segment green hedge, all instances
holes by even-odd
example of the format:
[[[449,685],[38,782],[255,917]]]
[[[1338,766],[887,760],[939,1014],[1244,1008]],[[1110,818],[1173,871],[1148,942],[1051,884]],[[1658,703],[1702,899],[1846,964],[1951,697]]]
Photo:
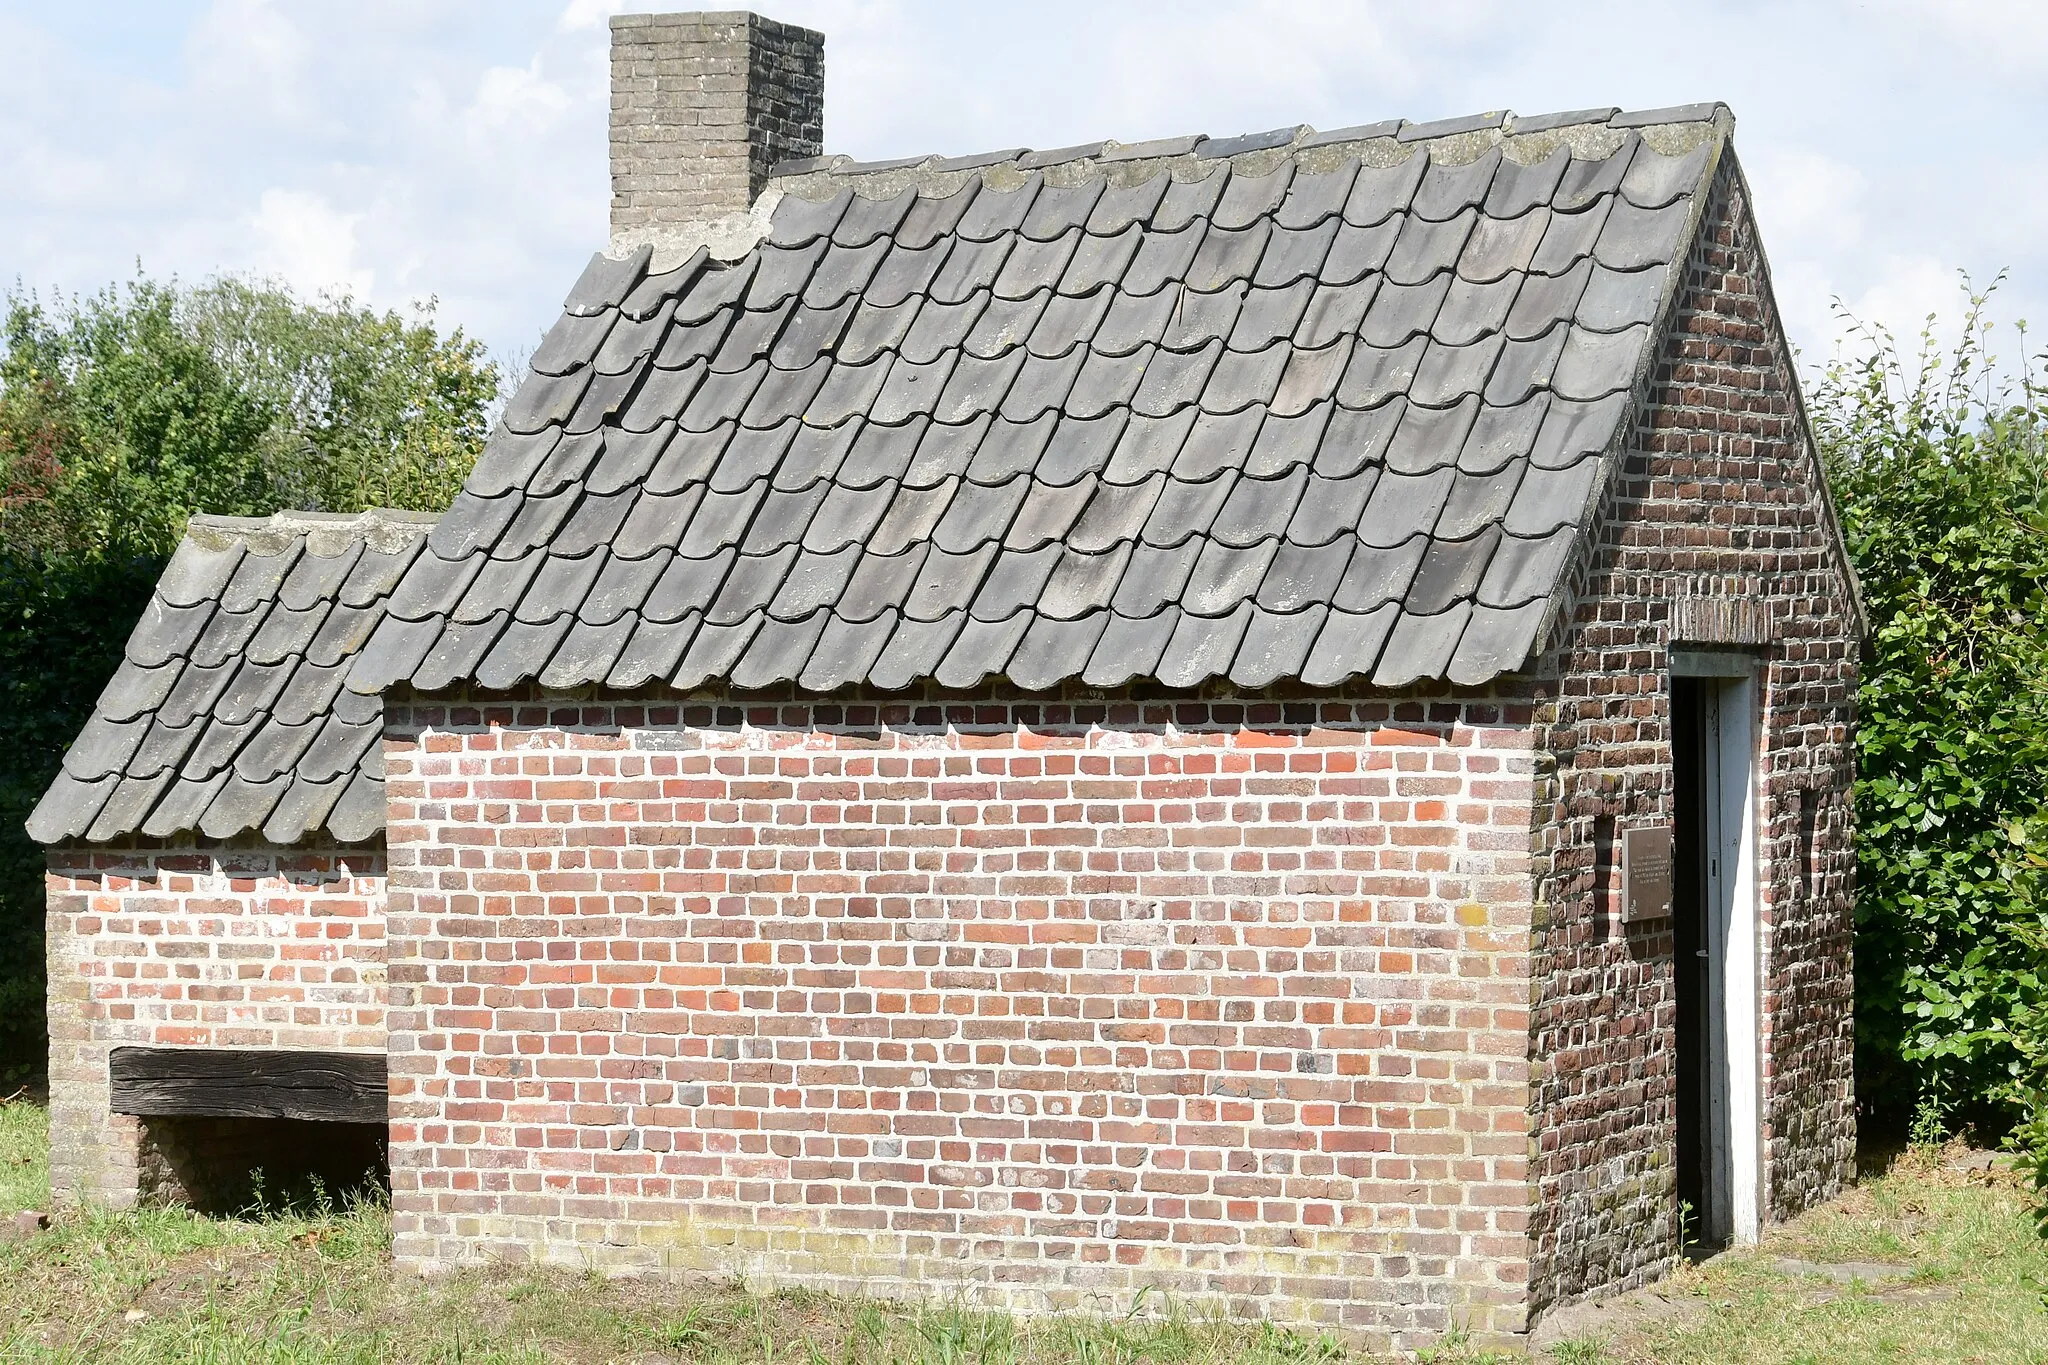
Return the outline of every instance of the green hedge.
[[[44,860],[42,848],[31,841],[22,825],[60,766],[64,750],[90,714],[94,700],[119,661],[127,631],[144,606],[162,563],[156,558],[57,564],[34,557],[0,553],[0,908],[0,1076],[0,1083],[39,1069],[43,1060],[43,948]]]
[[[1861,355],[1832,369],[1814,391],[1813,412],[1873,624],[1859,701],[1857,984],[1858,1086],[1868,1124],[1933,1138],[1963,1127],[2001,1133],[2031,1105],[2018,1083],[2042,1006],[2042,840],[2048,833],[2048,519],[2048,417],[2027,371],[2001,378],[1980,296],[1971,299],[1959,344],[1943,354],[1924,336],[1918,356],[1908,358],[1882,331],[1863,331]]]

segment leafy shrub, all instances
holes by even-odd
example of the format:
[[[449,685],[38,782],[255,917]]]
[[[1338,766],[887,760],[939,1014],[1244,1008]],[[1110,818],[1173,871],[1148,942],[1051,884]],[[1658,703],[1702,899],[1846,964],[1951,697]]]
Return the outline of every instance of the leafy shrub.
[[[9,1074],[31,1069],[41,1060],[44,1032],[42,949],[44,851],[28,838],[23,825],[120,658],[125,635],[145,604],[163,561],[153,557],[58,562],[32,555],[0,554],[0,1094],[7,1092]]]
[[[1857,980],[1858,1086],[1868,1119],[1897,1130],[1913,1119],[1920,1137],[1967,1123],[2003,1130],[2027,1105],[2019,1087],[2043,1008],[2043,849],[2048,833],[2048,454],[2042,392],[2027,369],[2004,376],[1987,348],[1986,295],[1973,295],[1959,344],[1943,355],[1926,333],[1910,359],[1882,329],[1861,329],[1862,354],[1830,369],[1813,392],[1813,416],[1872,622],[1859,701]]]
[[[2042,1233],[2048,1236],[2048,1011],[2037,1007],[2017,1024],[2015,1042],[2018,1059],[2015,1076],[2000,1096],[2018,1112],[2018,1121],[2006,1136],[2006,1145],[2014,1154],[2016,1168],[2032,1183],[2035,1191],[2035,1206]],[[2037,960],[2048,960],[2048,937],[2035,937]]]
[[[409,318],[334,296],[307,303],[276,284],[224,278],[191,288],[139,279],[93,296],[50,301],[16,292],[0,308],[0,1079],[40,1066],[43,1047],[43,856],[22,827],[110,674],[154,580],[193,512],[259,516],[284,507],[348,512],[378,505],[440,510],[449,503],[480,449],[499,391],[499,372],[476,341],[436,330],[430,304]]]
[[[259,516],[284,507],[348,512],[376,505],[438,510],[449,504],[480,449],[501,387],[498,369],[474,339],[436,331],[430,302],[414,318],[368,309],[341,295],[306,304],[279,285],[226,278],[189,288],[141,279],[94,296],[48,303],[20,293],[8,297],[0,330],[0,536],[7,550],[75,557],[170,553],[194,511]]]

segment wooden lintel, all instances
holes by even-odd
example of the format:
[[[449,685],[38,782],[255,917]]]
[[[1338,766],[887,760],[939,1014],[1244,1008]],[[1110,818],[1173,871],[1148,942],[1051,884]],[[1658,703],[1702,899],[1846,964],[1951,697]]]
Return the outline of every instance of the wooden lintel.
[[[114,1048],[110,1056],[111,1108],[118,1113],[143,1116],[190,1116],[278,1118],[383,1124],[387,1118],[387,1068],[383,1054],[285,1050],[244,1050],[128,1046]]]

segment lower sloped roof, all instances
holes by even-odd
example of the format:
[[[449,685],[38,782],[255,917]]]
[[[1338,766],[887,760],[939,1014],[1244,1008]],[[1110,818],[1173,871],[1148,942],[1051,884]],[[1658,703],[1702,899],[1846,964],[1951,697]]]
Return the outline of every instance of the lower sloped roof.
[[[48,844],[79,837],[101,842],[136,834],[163,838],[195,829],[217,839],[259,829],[270,842],[288,844],[319,832],[349,843],[377,836],[384,828],[381,701],[341,685],[360,647],[384,615],[389,593],[420,551],[433,515],[378,509],[352,516],[289,512],[262,519],[195,516],[125,647],[125,658],[27,824],[31,837]]]

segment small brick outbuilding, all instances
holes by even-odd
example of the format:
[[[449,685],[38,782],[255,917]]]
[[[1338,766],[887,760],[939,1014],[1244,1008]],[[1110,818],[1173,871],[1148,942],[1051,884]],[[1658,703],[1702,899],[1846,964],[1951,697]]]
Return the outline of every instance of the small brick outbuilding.
[[[821,156],[822,38],[747,14],[613,19],[613,240],[579,280],[464,491],[441,517],[197,519],[31,831],[50,844],[53,1173],[74,1200],[203,1192],[256,1159],[388,1160],[399,1263],[418,1270],[506,1258],[889,1294],[953,1293],[1028,1311],[1127,1306],[1138,1290],[1412,1346],[1455,1324],[1506,1338],[1553,1305],[1664,1274],[1682,1235],[1737,1242],[1835,1192],[1852,1172],[1850,784],[1860,606],[1804,416],[1725,107],[1506,116],[869,163]]]

